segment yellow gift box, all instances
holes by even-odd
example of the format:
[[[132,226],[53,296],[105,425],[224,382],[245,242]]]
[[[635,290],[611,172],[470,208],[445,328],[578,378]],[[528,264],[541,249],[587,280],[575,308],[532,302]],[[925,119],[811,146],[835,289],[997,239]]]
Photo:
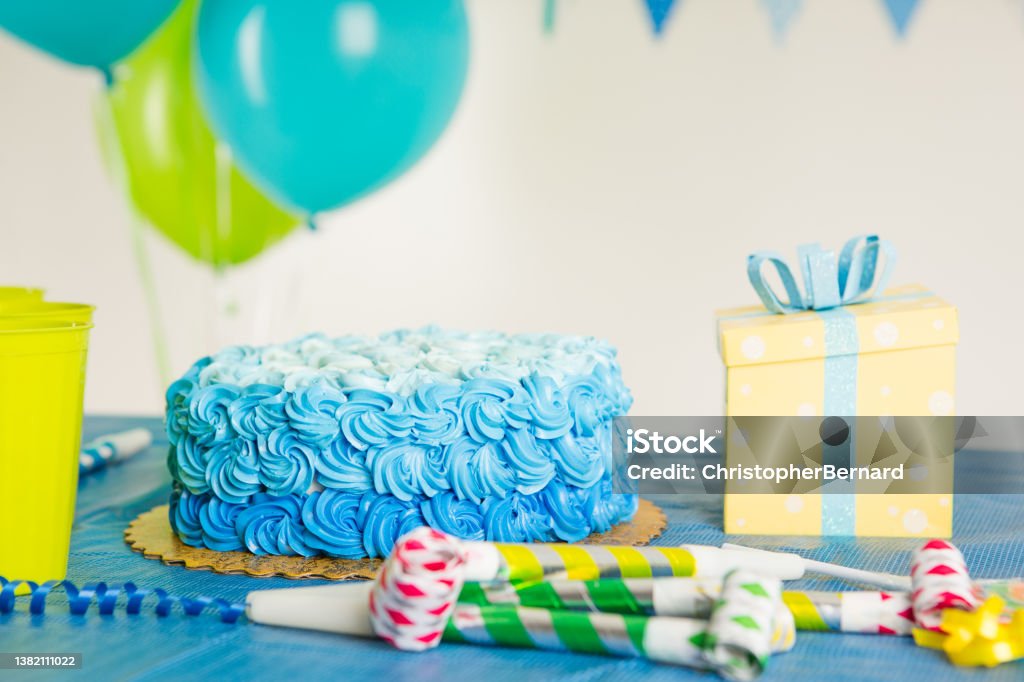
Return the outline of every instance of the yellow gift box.
[[[900,416],[953,415],[955,407],[955,352],[958,339],[957,308],[918,285],[890,289],[868,301],[829,309],[777,314],[758,306],[717,311],[719,350],[726,368],[726,416]],[[865,494],[842,496],[815,494],[732,494],[726,486],[724,521],[726,533],[774,535],[845,535],[905,537],[948,537],[952,530],[952,494]],[[848,504],[845,515],[836,505]]]

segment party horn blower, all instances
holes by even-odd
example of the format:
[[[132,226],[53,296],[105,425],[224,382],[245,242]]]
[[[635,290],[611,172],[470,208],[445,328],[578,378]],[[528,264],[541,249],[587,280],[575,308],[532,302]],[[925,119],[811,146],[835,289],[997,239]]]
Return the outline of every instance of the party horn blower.
[[[974,610],[981,604],[981,593],[971,580],[963,555],[955,546],[943,540],[935,539],[926,542],[914,552],[911,562],[911,576],[912,586],[911,599],[916,622],[923,628],[937,632],[943,620],[943,611],[947,609]]]
[[[465,543],[430,528],[422,527],[402,537],[379,571],[369,596],[370,622],[377,635],[402,650],[422,651],[438,644],[464,582]],[[579,630],[563,629],[564,637],[556,627],[552,632],[557,637],[529,637],[533,648],[546,648],[543,643],[550,643],[556,648],[572,650],[573,642],[581,636],[589,642],[586,652],[644,656],[647,648],[597,647],[600,636],[610,624],[618,624],[623,619],[564,615],[559,613],[546,619],[579,624]],[[767,598],[771,592],[781,614],[767,618],[767,626],[777,619],[781,624],[780,647],[791,648],[795,635],[792,616],[782,605],[780,581],[766,578],[764,588],[747,572],[734,573],[750,578],[750,589]],[[514,609],[502,611],[497,617],[498,621],[511,618],[514,612],[534,625],[546,616],[545,609],[540,613],[520,612]],[[744,590],[729,595],[723,590],[717,603],[724,599],[739,602],[747,598]],[[521,641],[495,638],[494,644],[526,646],[526,640]],[[646,620],[633,618],[633,627],[646,631]],[[614,641],[620,641],[619,633],[613,629],[606,634]],[[772,630],[768,631],[766,647],[770,647]],[[506,633],[516,629],[512,624]]]
[[[398,648],[409,651],[423,651],[437,646],[453,609],[464,579],[464,553],[460,542],[429,527],[420,527],[400,538],[390,555],[378,572],[369,596],[368,606],[371,624],[376,635]]]
[[[802,558],[780,553],[720,549],[715,547],[692,545],[681,547],[578,546],[561,544],[505,544],[481,542],[458,542],[463,551],[462,578],[467,583],[524,583],[546,579],[594,580],[601,578],[649,578],[653,576],[681,576],[720,577],[734,568],[750,567],[762,574],[781,579],[796,579],[803,575]],[[313,629],[363,636],[373,635],[366,608],[372,583],[354,582],[334,585],[255,591],[247,596],[247,610],[250,620],[272,625]]]
[[[420,651],[436,646],[442,640],[638,657],[671,664],[712,667],[735,679],[750,679],[751,669],[759,672],[765,649],[770,652],[774,614],[765,622],[757,609],[768,599],[778,611],[781,604],[779,579],[767,578],[767,586],[744,582],[743,590],[758,588],[755,604],[737,603],[733,616],[723,616],[717,626],[693,619],[557,611],[503,606],[455,606],[455,601],[472,565],[471,557],[484,543],[466,543],[425,527],[401,537],[371,585],[361,584],[255,592],[247,595],[247,616],[255,623],[310,628],[363,636],[373,633],[403,650]],[[476,566],[477,574],[495,577],[502,566],[496,561]],[[756,632],[737,634],[732,626],[748,629],[742,617],[745,612],[753,614]],[[780,650],[792,647],[792,634],[779,645]],[[707,641],[715,644],[709,650],[704,646]]]
[[[517,585],[484,585],[467,582],[459,596],[459,603],[482,605],[507,605],[563,610],[617,613],[621,614],[697,618],[709,618],[715,602],[721,595],[721,580],[693,578],[655,578],[651,579],[604,579],[589,581],[553,580]],[[908,594],[873,591],[838,592],[811,592],[783,591],[782,600],[797,630],[849,632],[896,635],[909,635],[915,624]],[[784,639],[787,634],[775,629],[773,641]]]
[[[801,578],[804,573],[803,558],[796,555],[772,552],[759,552],[755,555],[746,550],[737,550],[697,545],[684,545],[676,547],[637,547],[602,545],[530,544],[475,542],[460,542],[466,553],[465,581],[470,582],[508,582],[514,584],[557,578],[576,580],[594,580],[602,578],[697,577],[721,577],[734,569],[748,567],[762,574],[784,580]]]
[[[733,642],[742,668],[750,657],[759,657],[765,646],[771,651],[786,651],[794,645],[792,638],[773,647],[770,641],[763,643],[756,637],[756,651],[738,650],[747,643],[736,641],[728,626],[721,632],[706,620],[684,618],[550,610],[541,608],[506,606],[485,606],[460,604],[455,609],[444,633],[445,642],[534,649],[641,658],[661,663],[703,669],[713,669],[732,679],[752,679],[733,669],[736,662],[732,658],[719,662],[708,658],[708,642]],[[719,630],[729,624],[719,623]]]
[[[153,440],[151,432],[144,428],[137,428],[121,432],[107,435],[96,439],[82,447],[79,458],[79,477],[104,469],[111,464],[118,463],[130,458],[149,447]]]
[[[852,633],[908,636],[913,632],[914,620],[909,594],[902,592],[868,591],[833,592],[810,591],[806,592],[788,591],[783,593],[783,601],[793,616],[798,630],[829,631]]]
[[[715,602],[708,625],[708,632],[705,642],[705,657],[723,676],[734,680],[747,681],[758,677],[766,667],[772,652],[772,636],[779,618],[788,619],[788,631],[794,632],[792,615],[781,606],[781,582],[777,579],[764,578],[748,570],[736,570],[724,577],[720,598]],[[795,641],[795,634],[787,643],[790,649]]]

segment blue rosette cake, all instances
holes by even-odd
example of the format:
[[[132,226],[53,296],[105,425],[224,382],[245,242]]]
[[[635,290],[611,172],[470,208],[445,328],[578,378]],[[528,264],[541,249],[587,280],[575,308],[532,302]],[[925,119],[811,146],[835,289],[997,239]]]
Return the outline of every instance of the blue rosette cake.
[[[375,338],[309,335],[281,345],[260,348],[236,346],[200,360],[167,389],[166,426],[170,445],[168,464],[174,483],[170,508],[170,526],[185,544],[221,551],[245,550],[262,555],[322,555],[352,559],[388,555],[399,535],[424,524],[462,538],[502,542],[575,541],[631,518],[636,509],[636,496],[612,493],[612,419],[627,412],[632,402],[611,346],[595,338],[544,334],[461,333],[428,328],[388,333]]]

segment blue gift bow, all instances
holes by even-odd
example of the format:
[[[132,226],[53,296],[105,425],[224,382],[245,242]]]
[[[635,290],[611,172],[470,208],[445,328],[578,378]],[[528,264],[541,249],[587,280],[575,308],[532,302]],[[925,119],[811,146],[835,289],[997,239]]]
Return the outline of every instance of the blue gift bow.
[[[868,300],[883,291],[896,258],[896,252],[890,242],[882,240],[876,235],[863,235],[850,238],[843,247],[837,262],[835,252],[823,249],[819,243],[806,244],[798,247],[798,257],[805,290],[802,294],[790,268],[778,253],[773,251],[758,251],[748,256],[747,271],[750,282],[767,309],[772,313],[787,314],[809,310],[825,310]],[[786,292],[788,302],[783,302],[765,280],[763,269],[765,262],[774,267]],[[883,268],[878,272],[878,259],[881,252],[885,256]]]

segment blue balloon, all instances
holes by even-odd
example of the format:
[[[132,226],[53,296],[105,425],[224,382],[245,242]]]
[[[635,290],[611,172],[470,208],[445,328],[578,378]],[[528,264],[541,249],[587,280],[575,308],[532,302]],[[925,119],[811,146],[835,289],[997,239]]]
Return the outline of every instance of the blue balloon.
[[[200,10],[193,62],[201,103],[216,134],[230,146],[238,164],[256,184],[277,200],[312,214],[350,202],[394,178],[421,157],[441,133],[455,109],[464,83],[469,49],[466,17],[462,0],[205,0]]]
[[[96,67],[109,74],[110,66],[129,54],[160,26],[178,4],[178,0],[0,0],[0,26],[28,43],[68,62],[80,65]]]

